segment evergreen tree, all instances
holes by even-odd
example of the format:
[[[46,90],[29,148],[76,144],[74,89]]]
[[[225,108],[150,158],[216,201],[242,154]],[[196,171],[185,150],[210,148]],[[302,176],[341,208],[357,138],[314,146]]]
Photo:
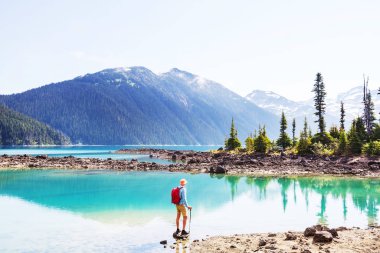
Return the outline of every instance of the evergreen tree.
[[[238,134],[234,124],[234,119],[232,118],[231,126],[230,131],[230,137],[227,141],[226,145],[225,146],[226,150],[233,150],[237,149],[241,147],[241,143],[237,136]]]
[[[341,101],[340,114],[340,129],[343,129],[344,131],[345,127],[344,125],[345,121],[345,114],[346,116],[345,112],[344,105],[343,101]]]
[[[292,125],[292,146],[295,147],[296,145],[297,140],[296,139],[295,135],[296,129],[296,123],[295,118],[293,118]]]
[[[374,104],[371,97],[371,93],[369,89],[368,88],[368,82],[369,78],[367,76],[367,80],[364,76],[363,93],[363,102],[364,106],[363,119],[366,130],[369,139],[371,137],[374,126],[375,120],[376,120],[374,110]]]
[[[339,139],[340,137],[340,132],[337,127],[333,125],[330,129],[330,132],[329,130],[331,137],[332,137],[336,139]]]
[[[314,92],[314,104],[316,111],[314,114],[317,116],[317,120],[314,122],[318,123],[319,132],[321,135],[324,134],[326,125],[325,126],[325,121],[324,117],[326,104],[325,103],[326,94],[325,87],[321,73],[317,73],[316,76],[314,87],[312,91]]]
[[[0,145],[61,145],[70,144],[70,139],[62,133],[45,124],[34,119],[28,116],[15,111],[1,104],[0,105]]]
[[[347,150],[348,142],[347,136],[344,130],[342,128],[339,133],[339,138],[338,153],[341,154],[346,154]]]
[[[354,119],[352,123],[351,127],[348,133],[349,149],[349,151],[353,154],[360,154],[361,152],[362,145],[363,145],[358,135],[356,127],[356,119]]]
[[[252,136],[248,136],[245,141],[246,151],[248,153],[252,153],[254,150],[254,140]]]
[[[257,152],[263,153],[267,153],[269,150],[271,145],[271,141],[270,140],[266,135],[265,125],[263,128],[259,127],[259,132],[257,138],[255,138],[254,143],[254,150]]]
[[[287,147],[291,146],[291,141],[287,133],[286,134],[287,125],[287,121],[284,112],[282,112],[282,114],[280,124],[280,135],[278,140],[277,141],[277,145],[281,147],[284,151]]]
[[[375,123],[374,129],[373,130],[371,139],[374,141],[376,141],[380,140],[380,125],[379,123]]]
[[[308,133],[308,126],[306,117],[305,117],[303,130],[300,134],[300,136],[299,140],[297,144],[297,150],[298,154],[303,155],[312,153],[312,146],[311,139]]]
[[[308,136],[308,126],[307,119],[305,116],[304,121],[304,125],[302,133],[306,134],[304,135],[307,136]]]
[[[356,132],[358,136],[358,137],[363,144],[366,142],[367,142],[368,138],[365,127],[365,125],[362,118],[360,117],[359,116],[356,120]]]
[[[367,141],[367,135],[364,123],[362,117],[357,117],[359,118],[354,119],[352,123],[351,127],[348,133],[348,135],[349,151],[354,154],[360,154],[362,149],[362,147]]]

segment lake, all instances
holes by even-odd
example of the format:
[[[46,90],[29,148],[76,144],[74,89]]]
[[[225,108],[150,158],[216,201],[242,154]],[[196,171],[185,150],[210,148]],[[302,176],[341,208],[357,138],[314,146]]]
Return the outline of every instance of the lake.
[[[157,172],[76,171],[70,170],[38,170],[18,171],[6,170],[0,172],[0,252],[174,252],[170,249],[164,249],[158,242],[167,239],[171,245],[174,241],[171,236],[175,228],[175,208],[170,202],[170,191],[183,176],[188,180],[188,199],[193,208],[191,224],[191,240],[199,239],[208,235],[228,235],[238,233],[271,232],[294,230],[302,230],[307,226],[319,223],[333,227],[342,226],[352,226],[365,227],[378,224],[378,215],[380,204],[380,179],[359,179],[324,177],[263,178],[199,174],[194,175],[181,173]],[[177,252],[182,252],[183,244],[177,244]]]
[[[161,164],[168,164],[173,163],[170,161],[149,157],[149,155],[131,154],[116,154],[115,151],[122,149],[131,149],[152,148],[157,149],[180,150],[208,151],[217,149],[221,146],[207,145],[200,146],[176,145],[137,145],[84,145],[72,146],[67,146],[0,146],[0,155],[6,154],[9,155],[21,155],[25,154],[34,156],[39,155],[47,155],[53,157],[57,157],[72,156],[80,158],[94,158],[105,159],[109,158],[116,159],[128,159],[126,160],[136,159],[140,162],[155,162]]]

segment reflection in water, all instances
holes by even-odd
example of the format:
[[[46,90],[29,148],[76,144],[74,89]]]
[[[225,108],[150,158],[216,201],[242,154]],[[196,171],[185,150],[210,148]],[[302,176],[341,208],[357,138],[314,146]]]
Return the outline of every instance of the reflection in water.
[[[231,191],[231,198],[233,201],[238,190],[238,183],[241,178],[242,177],[234,176],[228,176],[226,177],[225,178],[228,183],[229,183]]]
[[[281,189],[282,202],[284,213],[286,210],[286,205],[287,207],[288,199],[287,192],[291,184],[291,181],[289,179],[285,178],[279,178],[278,181],[279,185],[280,183]]]
[[[43,205],[85,214],[93,213],[104,214],[112,212],[119,213],[136,213],[137,217],[141,211],[153,214],[163,212],[170,208],[168,193],[181,177],[188,177],[190,181],[188,187],[190,203],[194,206],[210,210],[216,209],[248,191],[254,194],[256,201],[266,201],[268,197],[273,197],[280,193],[283,212],[286,214],[290,195],[293,203],[297,205],[298,196],[302,195],[306,205],[306,212],[309,208],[309,195],[313,194],[319,196],[319,210],[316,214],[319,223],[328,224],[328,218],[326,211],[328,207],[328,196],[341,201],[342,215],[346,221],[349,210],[347,203],[347,198],[351,199],[355,207],[366,214],[368,225],[377,224],[378,211],[380,200],[380,180],[372,179],[354,179],[326,177],[298,177],[286,178],[225,176],[221,175],[187,175],[176,173],[121,173],[106,171],[61,171],[57,170],[45,171],[31,170],[33,171],[0,171],[0,195],[14,196]],[[223,185],[223,181],[227,183],[227,189]],[[279,189],[275,186],[277,182]]]
[[[133,252],[156,250],[162,252],[158,242],[174,231],[175,208],[170,202],[170,190],[185,176],[188,180],[188,200],[193,207],[192,240],[208,235],[296,230],[318,223],[328,224],[334,226],[364,226],[377,224],[380,201],[380,179],[356,179],[325,177],[298,177],[284,178],[262,177],[245,177],[218,175],[171,173],[92,171],[32,170],[29,171],[0,171],[0,217],[9,217],[9,219],[0,219],[0,250],[9,247],[18,252],[27,251],[50,251],[45,248],[38,248],[33,244],[28,244],[27,241],[47,241],[52,244],[60,246],[61,252],[70,252],[73,234],[78,237],[75,242],[80,246],[84,242],[100,253],[103,248],[123,249],[127,247]],[[186,242],[179,242],[174,245],[177,252],[187,251]]]

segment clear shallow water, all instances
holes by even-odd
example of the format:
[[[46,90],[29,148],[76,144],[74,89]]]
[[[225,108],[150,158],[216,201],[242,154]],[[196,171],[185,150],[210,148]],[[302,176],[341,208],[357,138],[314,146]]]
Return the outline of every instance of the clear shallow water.
[[[0,171],[0,252],[166,252],[173,252],[169,249],[163,249],[158,242],[167,238],[172,243],[171,235],[174,230],[175,209],[170,203],[170,191],[183,176],[189,180],[188,189],[189,201],[193,206],[191,229],[191,240],[211,235],[224,235],[244,233],[295,230],[301,230],[310,225],[321,223],[333,226],[355,226],[364,227],[378,223],[378,215],[380,204],[380,180],[370,179],[318,178],[255,178],[249,177],[197,175],[174,173],[91,171],[34,170],[30,171]]]
[[[72,156],[80,158],[94,158],[105,159],[109,158],[116,159],[136,159],[141,162],[154,162],[162,164],[169,164],[173,162],[154,158],[150,158],[148,155],[126,154],[116,154],[115,151],[122,149],[128,149],[151,148],[159,149],[180,150],[184,150],[207,151],[213,149],[217,149],[221,146],[162,146],[152,145],[154,146],[146,145],[110,145],[88,146],[82,145],[84,146],[0,146],[0,155],[6,154],[9,155],[21,155],[25,154],[34,156],[39,155],[48,155],[52,157],[57,157]]]

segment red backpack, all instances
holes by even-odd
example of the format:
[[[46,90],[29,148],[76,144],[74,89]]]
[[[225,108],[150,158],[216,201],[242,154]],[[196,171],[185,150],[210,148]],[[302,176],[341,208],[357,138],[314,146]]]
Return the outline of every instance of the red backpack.
[[[180,202],[180,189],[183,187],[176,187],[172,189],[171,193],[172,203],[178,205]]]

